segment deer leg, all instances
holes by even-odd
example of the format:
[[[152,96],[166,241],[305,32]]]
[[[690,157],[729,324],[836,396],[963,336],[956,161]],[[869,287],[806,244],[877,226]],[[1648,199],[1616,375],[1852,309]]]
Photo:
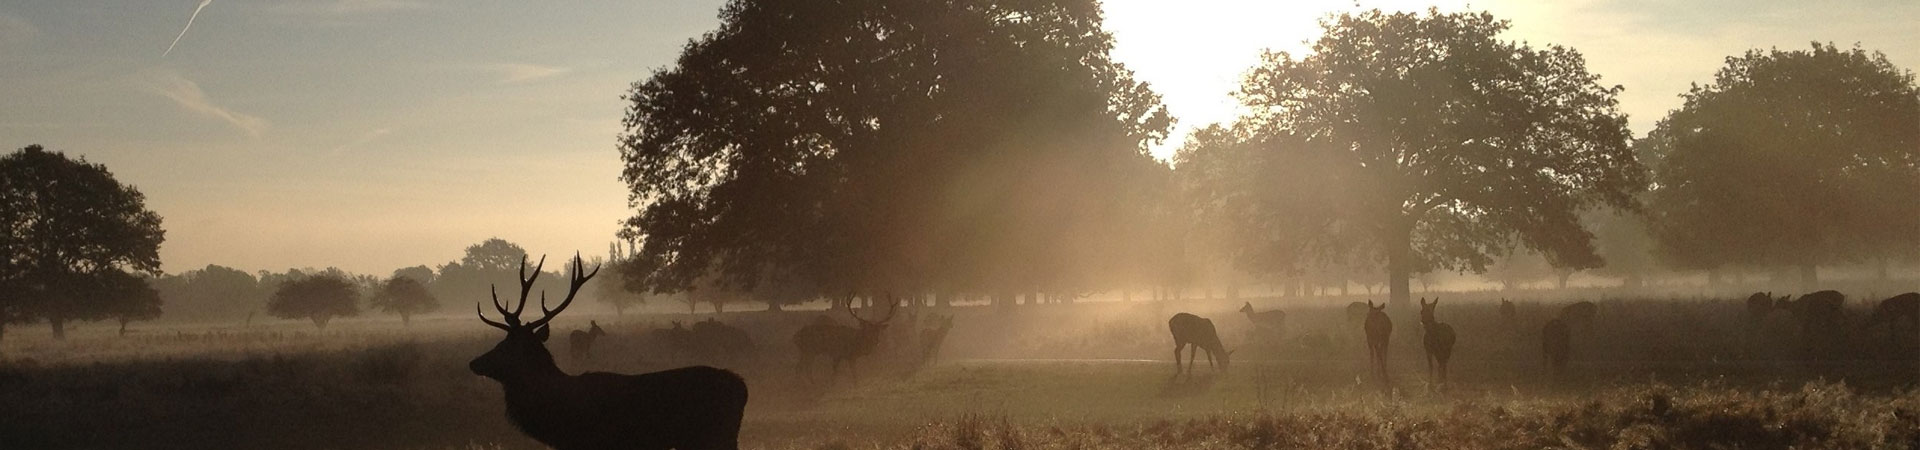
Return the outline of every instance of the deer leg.
[[[1191,373],[1194,367],[1194,364],[1198,354],[1202,350],[1196,345],[1188,350],[1188,362],[1186,368],[1187,374],[1191,379]]]
[[[1173,376],[1177,379],[1181,372],[1181,363],[1183,344],[1176,343],[1173,360],[1176,364],[1176,370]]]
[[[1210,369],[1218,370],[1215,360],[1214,356],[1211,349],[1206,349],[1207,354],[1209,358],[1209,363]]]

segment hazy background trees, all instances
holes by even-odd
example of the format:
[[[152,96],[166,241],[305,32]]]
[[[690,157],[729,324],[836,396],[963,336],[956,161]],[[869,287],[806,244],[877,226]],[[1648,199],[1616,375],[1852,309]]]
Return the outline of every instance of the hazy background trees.
[[[397,275],[382,283],[369,299],[369,305],[387,313],[399,315],[404,325],[410,324],[412,316],[434,311],[440,308],[439,301],[426,287],[423,283],[414,278]]]
[[[1683,94],[1687,102],[1664,119],[1646,139],[1657,159],[1651,212],[1653,233],[1661,259],[1674,268],[1710,270],[1731,266],[1796,268],[1801,290],[1816,289],[1818,265],[1915,258],[1920,226],[1920,104],[1912,72],[1896,68],[1882,54],[1816,43],[1809,50],[1755,50],[1728,59],[1713,81]]]
[[[146,316],[146,307],[122,302],[145,303],[146,284],[131,274],[159,274],[158,247],[164,239],[160,215],[146,208],[144,196],[134,187],[121,184],[106,167],[32,145],[0,158],[0,259],[0,279],[8,289],[0,297],[0,334],[6,322],[44,320],[50,324],[55,338],[63,338],[67,321],[103,320],[117,315]]]
[[[323,273],[282,282],[269,299],[265,310],[270,314],[281,319],[302,319],[312,321],[317,328],[324,329],[333,318],[357,316],[360,311],[361,289],[348,279],[337,274]]]

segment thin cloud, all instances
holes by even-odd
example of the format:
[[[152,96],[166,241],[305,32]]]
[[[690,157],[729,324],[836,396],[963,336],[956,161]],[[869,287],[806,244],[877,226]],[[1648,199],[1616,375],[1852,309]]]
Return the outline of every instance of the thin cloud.
[[[270,122],[262,118],[238,112],[212,102],[196,83],[171,70],[157,70],[149,72],[142,77],[139,83],[146,91],[168,98],[185,110],[224,121],[254,137],[258,137],[271,126]]]
[[[273,10],[283,14],[317,16],[352,16],[421,10],[429,7],[428,3],[422,1],[400,0],[334,0],[330,1],[303,2],[278,5]]]
[[[199,13],[206,7],[212,3],[212,0],[202,0],[194,10],[190,16],[188,21],[181,31],[176,37],[163,54],[163,58],[170,54],[171,50],[174,49],[190,28]]]
[[[0,48],[8,45],[28,42],[36,38],[41,34],[40,30],[24,19],[16,16],[0,13]]]
[[[380,128],[371,131],[365,134],[353,141],[334,147],[329,153],[337,155],[349,150],[365,145],[391,133],[392,128]]]
[[[517,63],[504,63],[487,66],[487,69],[496,73],[500,76],[498,83],[503,84],[513,84],[529,82],[553,77],[569,73],[572,69],[564,67]]]

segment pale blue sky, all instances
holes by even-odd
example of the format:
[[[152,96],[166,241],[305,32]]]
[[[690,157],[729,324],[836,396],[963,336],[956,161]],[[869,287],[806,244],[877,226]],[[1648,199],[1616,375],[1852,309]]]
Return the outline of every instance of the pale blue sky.
[[[0,4],[0,144],[7,152],[34,142],[109,165],[119,178],[142,189],[170,232],[161,253],[167,271],[180,271],[215,263],[249,270],[315,266],[382,274],[399,266],[453,261],[464,246],[498,235],[538,253],[601,252],[627,210],[614,145],[625,87],[670,62],[683,43],[716,25],[717,0],[548,2],[387,0],[213,1],[169,56],[161,57],[199,0],[11,0]],[[1626,85],[1622,106],[1640,132],[1675,105],[1689,83],[1706,81],[1726,56],[1756,47],[1803,48],[1814,39],[1884,51],[1903,68],[1920,64],[1920,1],[1734,2],[1574,1],[1479,1],[1471,5],[1515,22],[1511,38],[1577,47],[1608,83]],[[1235,104],[1228,94],[1262,48],[1298,49],[1318,33],[1314,21],[1327,12],[1354,9],[1353,1],[1129,0],[1108,2],[1108,25],[1118,40],[1115,54],[1165,95],[1183,130],[1233,117]],[[1361,7],[1423,9],[1435,1],[1360,1]],[[1466,9],[1464,2],[1440,1],[1444,10]]]

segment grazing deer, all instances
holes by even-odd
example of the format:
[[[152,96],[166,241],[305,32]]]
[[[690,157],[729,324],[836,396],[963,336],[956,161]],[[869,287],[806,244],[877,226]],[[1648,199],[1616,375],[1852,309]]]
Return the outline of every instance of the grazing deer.
[[[932,320],[938,325],[922,330],[919,342],[921,349],[922,364],[929,365],[937,361],[937,356],[943,344],[945,338],[953,326],[953,317],[949,315]]]
[[[1436,380],[1436,384],[1444,385],[1447,381],[1447,368],[1456,338],[1453,328],[1448,324],[1437,322],[1435,318],[1435,312],[1438,302],[1438,297],[1429,303],[1425,298],[1420,298],[1421,320],[1424,330],[1423,342],[1426,352],[1430,378]]]
[[[1915,333],[1920,333],[1920,293],[1910,292],[1891,297],[1880,302],[1870,316],[1868,322],[1868,328],[1885,321],[1888,329],[1889,342],[1898,343],[1900,334],[1896,333],[1902,320],[1908,324],[1907,332],[1911,335]]]
[[[858,328],[840,325],[825,316],[820,316],[812,323],[796,331],[793,341],[800,353],[796,370],[811,380],[811,374],[805,370],[814,356],[824,356],[831,361],[830,381],[836,376],[843,362],[853,374],[853,378],[858,379],[856,363],[858,359],[872,353],[886,329],[897,308],[897,301],[889,298],[886,316],[877,321],[869,321],[854,313],[851,307],[846,312],[858,323]]]
[[[1591,325],[1597,313],[1597,305],[1590,301],[1580,301],[1564,306],[1560,312],[1559,317],[1570,323],[1576,323],[1584,325]]]
[[[476,304],[476,313],[484,323],[506,331],[507,336],[491,350],[471,361],[470,368],[474,373],[498,381],[503,387],[508,416],[517,427],[534,439],[556,449],[632,448],[637,449],[734,449],[748,393],[744,380],[732,372],[709,367],[690,367],[637,375],[592,372],[572,376],[560,371],[544,344],[550,334],[549,321],[570,305],[578,291],[599,269],[583,274],[581,260],[576,256],[567,295],[557,308],[548,309],[542,293],[541,318],[522,323],[520,316],[545,258],[535,268],[532,277],[527,277],[524,257],[520,269],[520,302],[511,310],[499,302],[496,289],[492,300],[503,321],[489,320]]]
[[[746,331],[720,322],[712,317],[704,321],[698,322],[688,329],[685,341],[700,354],[708,357],[735,360],[751,356],[754,350],[751,337]]]
[[[574,330],[569,335],[569,349],[570,357],[575,361],[583,360],[589,357],[591,348],[595,341],[607,333],[597,325],[597,321],[590,321],[590,330]]]
[[[1389,341],[1393,326],[1391,321],[1384,311],[1387,305],[1383,303],[1376,306],[1369,300],[1365,305],[1368,309],[1364,324],[1364,328],[1367,338],[1371,368],[1376,378],[1385,386],[1389,381],[1386,365]]]
[[[1803,295],[1790,302],[1783,302],[1780,306],[1796,316],[1802,321],[1803,331],[1810,333],[1822,330],[1837,328],[1842,318],[1845,298],[1843,294],[1832,290],[1825,290]]]
[[[1186,368],[1187,375],[1191,380],[1191,372],[1194,360],[1200,350],[1205,350],[1209,357],[1209,364],[1216,372],[1226,370],[1230,364],[1231,351],[1224,349],[1211,320],[1184,312],[1176,314],[1169,319],[1169,328],[1175,343],[1175,359],[1176,367],[1175,378],[1177,379],[1182,370],[1180,360],[1182,350],[1190,346],[1194,349],[1187,351],[1188,361]],[[1218,356],[1218,363],[1216,364],[1215,356]]]
[[[1544,356],[1553,377],[1558,378],[1564,371],[1570,357],[1571,345],[1570,331],[1566,320],[1562,318],[1555,318],[1548,321],[1542,329],[1542,344]]]

